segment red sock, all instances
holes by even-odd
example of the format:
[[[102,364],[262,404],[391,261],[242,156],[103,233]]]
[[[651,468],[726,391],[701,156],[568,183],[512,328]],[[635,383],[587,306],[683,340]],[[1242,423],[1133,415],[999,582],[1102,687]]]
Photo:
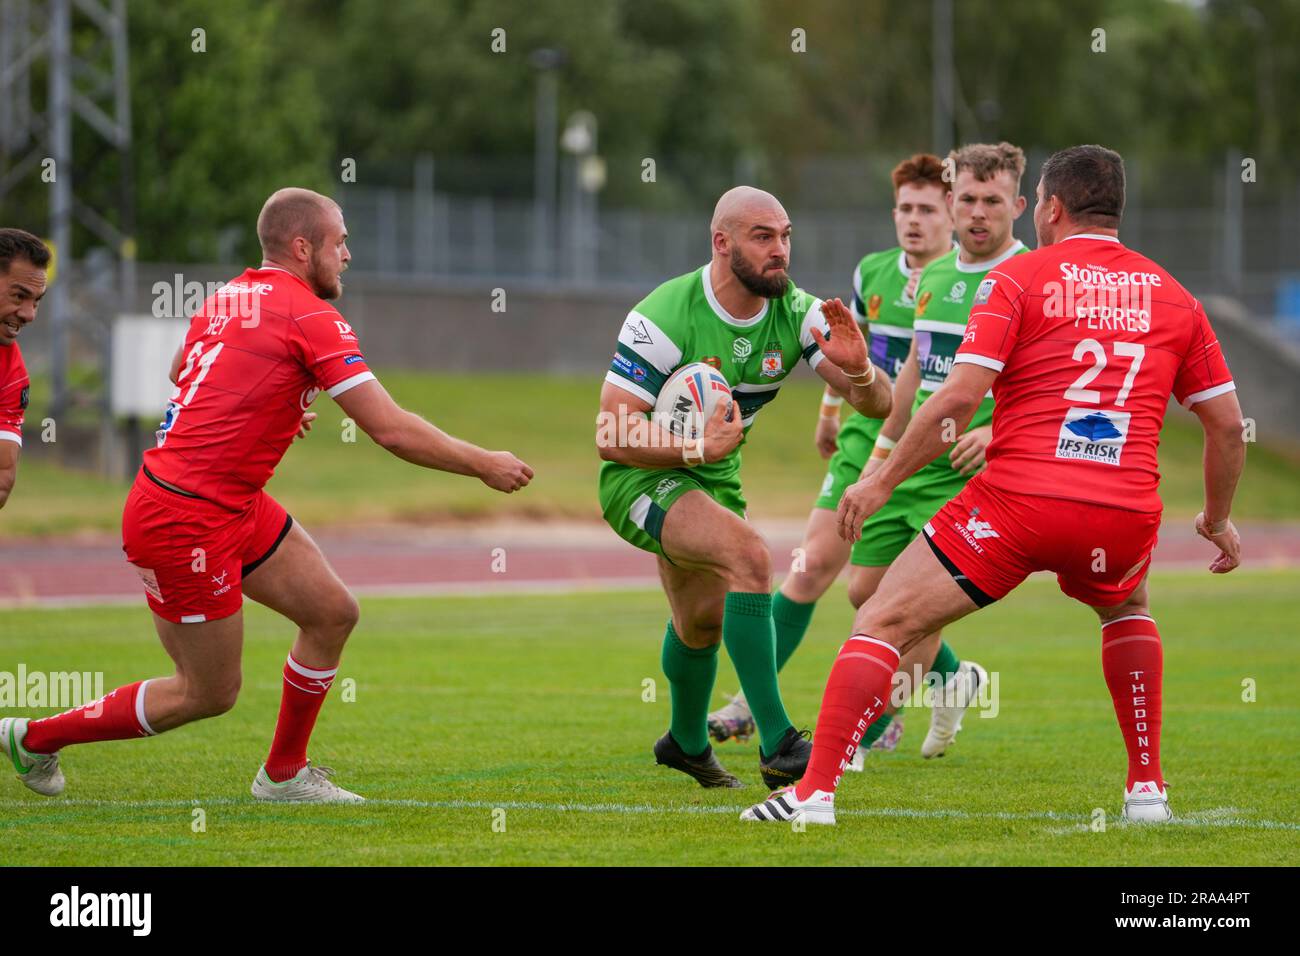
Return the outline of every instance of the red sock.
[[[101,699],[54,716],[32,721],[22,742],[23,749],[35,754],[52,754],[71,744],[134,738],[153,735],[144,714],[146,680],[117,688]]]
[[[1160,731],[1162,718],[1161,695],[1163,660],[1162,647],[1155,621],[1146,615],[1129,615],[1110,622],[1102,627],[1102,664],[1128,754],[1128,770],[1126,788],[1131,788],[1136,781],[1153,781],[1163,787],[1159,758]]]
[[[812,756],[806,773],[796,788],[795,795],[798,800],[807,799],[815,789],[834,793],[847,766],[868,726],[883,714],[888,705],[892,681],[900,661],[900,654],[894,646],[865,635],[855,635],[840,649],[828,679],[812,743]]]
[[[297,662],[290,654],[284,666],[282,700],[272,745],[266,763],[266,771],[271,780],[278,783],[291,779],[307,764],[307,745],[324,700],[337,672],[337,666],[326,670],[309,668]]]

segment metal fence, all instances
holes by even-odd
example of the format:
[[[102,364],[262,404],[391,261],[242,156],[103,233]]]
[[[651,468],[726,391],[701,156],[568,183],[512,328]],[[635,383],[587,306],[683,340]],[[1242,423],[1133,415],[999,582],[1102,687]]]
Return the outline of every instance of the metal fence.
[[[434,190],[432,174],[414,176],[415,185],[350,185],[341,192],[356,272],[499,283],[522,281],[577,287],[613,285],[650,288],[667,278],[695,268],[709,258],[709,203],[667,209],[603,206],[578,186],[575,164],[561,164],[559,200],[552,210],[528,198]],[[1300,338],[1300,183],[1242,182],[1241,155],[1228,155],[1218,162],[1165,162],[1129,168],[1129,203],[1122,232],[1125,243],[1158,261],[1195,292],[1235,295],[1264,320],[1274,320]],[[784,200],[795,227],[791,271],[799,285],[822,296],[845,294],[853,267],[864,253],[895,244],[887,193],[882,161],[831,159],[811,160],[781,177],[795,183]],[[1017,222],[1016,235],[1033,247],[1032,207]],[[1031,204],[1040,155],[1031,155],[1023,188]]]

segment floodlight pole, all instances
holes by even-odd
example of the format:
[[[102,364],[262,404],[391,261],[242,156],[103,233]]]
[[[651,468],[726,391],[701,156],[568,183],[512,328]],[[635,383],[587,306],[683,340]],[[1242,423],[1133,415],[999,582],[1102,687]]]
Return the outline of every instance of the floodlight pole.
[[[567,57],[563,50],[541,47],[530,54],[529,60],[537,71],[537,83],[535,105],[535,177],[533,230],[534,234],[534,272],[547,277],[553,272],[555,231],[557,168],[557,118],[558,68],[566,62]]]
[[[946,155],[953,145],[954,80],[953,43],[953,13],[952,0],[932,0],[932,149],[940,156]]]

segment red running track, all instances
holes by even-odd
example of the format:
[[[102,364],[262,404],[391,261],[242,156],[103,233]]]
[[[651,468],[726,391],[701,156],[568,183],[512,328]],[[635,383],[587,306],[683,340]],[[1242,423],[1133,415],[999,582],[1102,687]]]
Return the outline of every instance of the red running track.
[[[394,527],[325,531],[314,536],[347,585],[364,594],[475,594],[532,590],[637,587],[656,582],[655,559],[622,542],[602,525],[572,524],[423,529]],[[123,558],[118,541],[102,537],[89,540],[0,539],[0,606],[89,604],[139,600],[143,606],[142,586]],[[1255,524],[1242,527],[1246,565],[1256,567],[1292,567],[1300,565],[1300,525]],[[1164,525],[1155,560],[1156,567],[1206,566],[1214,555],[1211,545],[1194,535],[1187,521]],[[773,546],[775,568],[787,568],[791,550],[800,542],[801,522],[759,523]]]

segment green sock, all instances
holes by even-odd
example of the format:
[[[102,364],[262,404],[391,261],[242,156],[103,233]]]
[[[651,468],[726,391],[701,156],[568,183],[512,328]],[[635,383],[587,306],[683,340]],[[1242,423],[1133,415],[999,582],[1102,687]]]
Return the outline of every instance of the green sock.
[[[730,592],[726,594],[723,624],[723,640],[735,668],[747,702],[755,720],[760,737],[760,748],[764,757],[771,754],[792,725],[781,700],[777,679],[775,648],[775,630],[772,615],[772,597],[770,593]]]
[[[800,644],[809,626],[816,604],[796,602],[777,591],[772,600],[772,613],[776,638],[776,670],[780,671]]]
[[[707,716],[717,670],[718,645],[695,650],[682,643],[670,620],[667,626],[663,647],[661,667],[669,682],[671,691],[671,717],[670,732],[680,747],[690,756],[702,754],[708,746]]]
[[[947,642],[942,641],[930,670],[925,676],[925,680],[931,687],[940,688],[959,670],[960,660]]]
[[[859,749],[869,749],[874,742],[882,736],[893,720],[893,715],[886,713],[868,727],[859,744]]]

